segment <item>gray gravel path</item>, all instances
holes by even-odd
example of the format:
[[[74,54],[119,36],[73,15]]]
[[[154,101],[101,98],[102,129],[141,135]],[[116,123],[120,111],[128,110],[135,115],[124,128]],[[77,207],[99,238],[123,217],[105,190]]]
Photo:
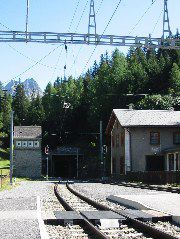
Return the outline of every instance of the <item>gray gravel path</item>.
[[[74,186],[73,187],[90,196],[99,199],[106,199],[107,196],[112,195],[119,195],[117,194],[124,195],[140,195],[151,194],[149,195],[159,194],[159,193],[158,191],[145,189],[129,187],[120,186],[116,185],[105,184],[97,183],[76,183],[72,185]],[[167,194],[169,193],[165,192],[160,192],[162,194],[168,195]]]
[[[50,190],[52,190],[52,182],[32,181],[22,181],[20,185],[11,190],[7,190],[0,192],[0,215],[4,215],[0,219],[0,239],[41,239],[40,234],[39,225],[37,217],[37,196],[40,196],[41,199],[45,198],[49,196]],[[14,216],[17,214],[17,217]]]
[[[51,182],[37,181],[22,181],[20,184],[20,186],[13,188],[15,189],[9,190],[5,190],[1,192],[0,193],[0,199],[9,198],[13,198],[26,197],[30,198],[31,197],[35,197],[40,196],[42,199],[42,197],[46,197],[49,191],[50,185],[52,184]]]
[[[32,239],[40,239],[40,235],[38,221],[36,220],[25,220],[21,221],[17,220],[0,220],[0,234],[1,239],[27,239],[25,238]]]

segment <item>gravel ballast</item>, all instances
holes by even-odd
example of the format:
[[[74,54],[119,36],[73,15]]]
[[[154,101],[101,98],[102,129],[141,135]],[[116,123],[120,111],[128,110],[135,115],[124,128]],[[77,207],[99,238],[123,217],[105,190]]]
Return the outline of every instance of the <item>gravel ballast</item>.
[[[179,205],[180,199],[180,194],[151,190],[138,188],[128,187],[121,186],[108,184],[96,183],[75,183],[71,186],[76,190],[83,193],[84,195],[101,200],[106,200],[107,197],[111,195],[117,195],[121,196],[125,198],[129,198],[132,200],[137,198],[141,201],[143,201],[143,204],[152,209],[166,213],[171,215],[175,215],[180,217],[180,209]],[[151,199],[154,198],[154,200]]]

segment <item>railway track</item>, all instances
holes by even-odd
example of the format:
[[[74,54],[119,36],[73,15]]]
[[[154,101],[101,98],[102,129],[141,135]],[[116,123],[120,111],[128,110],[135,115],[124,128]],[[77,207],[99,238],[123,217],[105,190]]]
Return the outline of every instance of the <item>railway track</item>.
[[[180,191],[180,188],[178,187],[170,187],[169,185],[169,187],[157,185],[142,184],[134,183],[118,182],[113,182],[109,184],[114,185],[118,185],[120,186],[131,187],[145,189],[153,190],[158,191],[164,191],[174,193],[178,193],[179,195]]]
[[[152,238],[163,239],[175,239],[180,238],[180,234],[176,233],[172,233],[166,232],[156,227],[155,223],[147,223],[128,217],[125,213],[121,213],[124,208],[123,206],[120,215],[117,204],[113,209],[113,204],[100,203],[89,198],[75,191],[69,184],[65,185],[61,184],[55,186],[54,191],[59,201],[67,211],[72,211],[76,212],[80,215],[82,219],[80,225],[67,225],[64,227],[57,225],[56,226],[59,232],[59,238],[97,238],[110,239],[123,238],[128,239],[132,238],[139,239],[148,239]],[[115,226],[114,221],[110,220],[105,220],[111,223],[106,225],[99,223],[94,223],[83,213],[87,211],[98,213],[105,211],[113,212],[122,216],[126,219],[121,221],[116,220]],[[65,237],[61,237],[62,233],[63,235],[65,230],[68,232]],[[52,239],[57,238],[55,237],[51,237]],[[51,232],[52,228],[49,228]]]

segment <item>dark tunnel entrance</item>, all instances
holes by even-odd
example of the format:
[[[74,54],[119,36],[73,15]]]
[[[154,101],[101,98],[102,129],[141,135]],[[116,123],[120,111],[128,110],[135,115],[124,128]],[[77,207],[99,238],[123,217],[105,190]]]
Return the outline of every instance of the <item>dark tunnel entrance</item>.
[[[74,155],[52,155],[52,176],[56,177],[69,178],[76,178],[77,176],[77,157]]]
[[[64,179],[68,179],[78,178],[80,177],[81,167],[82,161],[84,157],[84,155],[79,148],[65,148],[61,147],[63,148],[59,148],[53,152],[52,151],[51,158],[51,173],[50,173],[52,177],[60,177]]]

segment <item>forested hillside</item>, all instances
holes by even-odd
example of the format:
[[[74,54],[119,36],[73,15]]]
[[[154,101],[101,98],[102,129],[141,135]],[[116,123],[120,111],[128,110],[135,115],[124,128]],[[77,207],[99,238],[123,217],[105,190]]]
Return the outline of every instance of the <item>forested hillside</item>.
[[[11,108],[15,111],[14,118],[14,125],[43,125],[43,134],[46,139],[52,137],[52,142],[56,142],[56,144],[67,144],[71,141],[76,139],[80,135],[87,133],[96,132],[99,130],[99,121],[102,120],[105,128],[113,108],[127,108],[130,103],[134,103],[134,108],[139,109],[168,109],[172,107],[176,110],[180,110],[180,51],[172,50],[147,50],[146,49],[130,49],[126,56],[117,49],[110,55],[107,53],[101,56],[99,62],[95,62],[85,75],[81,76],[77,79],[70,76],[67,80],[57,78],[53,85],[49,83],[44,92],[43,97],[40,96],[34,97],[33,94],[30,101],[26,96],[22,85],[17,86],[16,90],[16,94],[13,98],[9,95],[1,90],[0,95],[4,97],[1,100],[0,126],[1,130],[8,133],[9,129],[10,115]],[[65,103],[70,103],[70,107],[65,109]]]

